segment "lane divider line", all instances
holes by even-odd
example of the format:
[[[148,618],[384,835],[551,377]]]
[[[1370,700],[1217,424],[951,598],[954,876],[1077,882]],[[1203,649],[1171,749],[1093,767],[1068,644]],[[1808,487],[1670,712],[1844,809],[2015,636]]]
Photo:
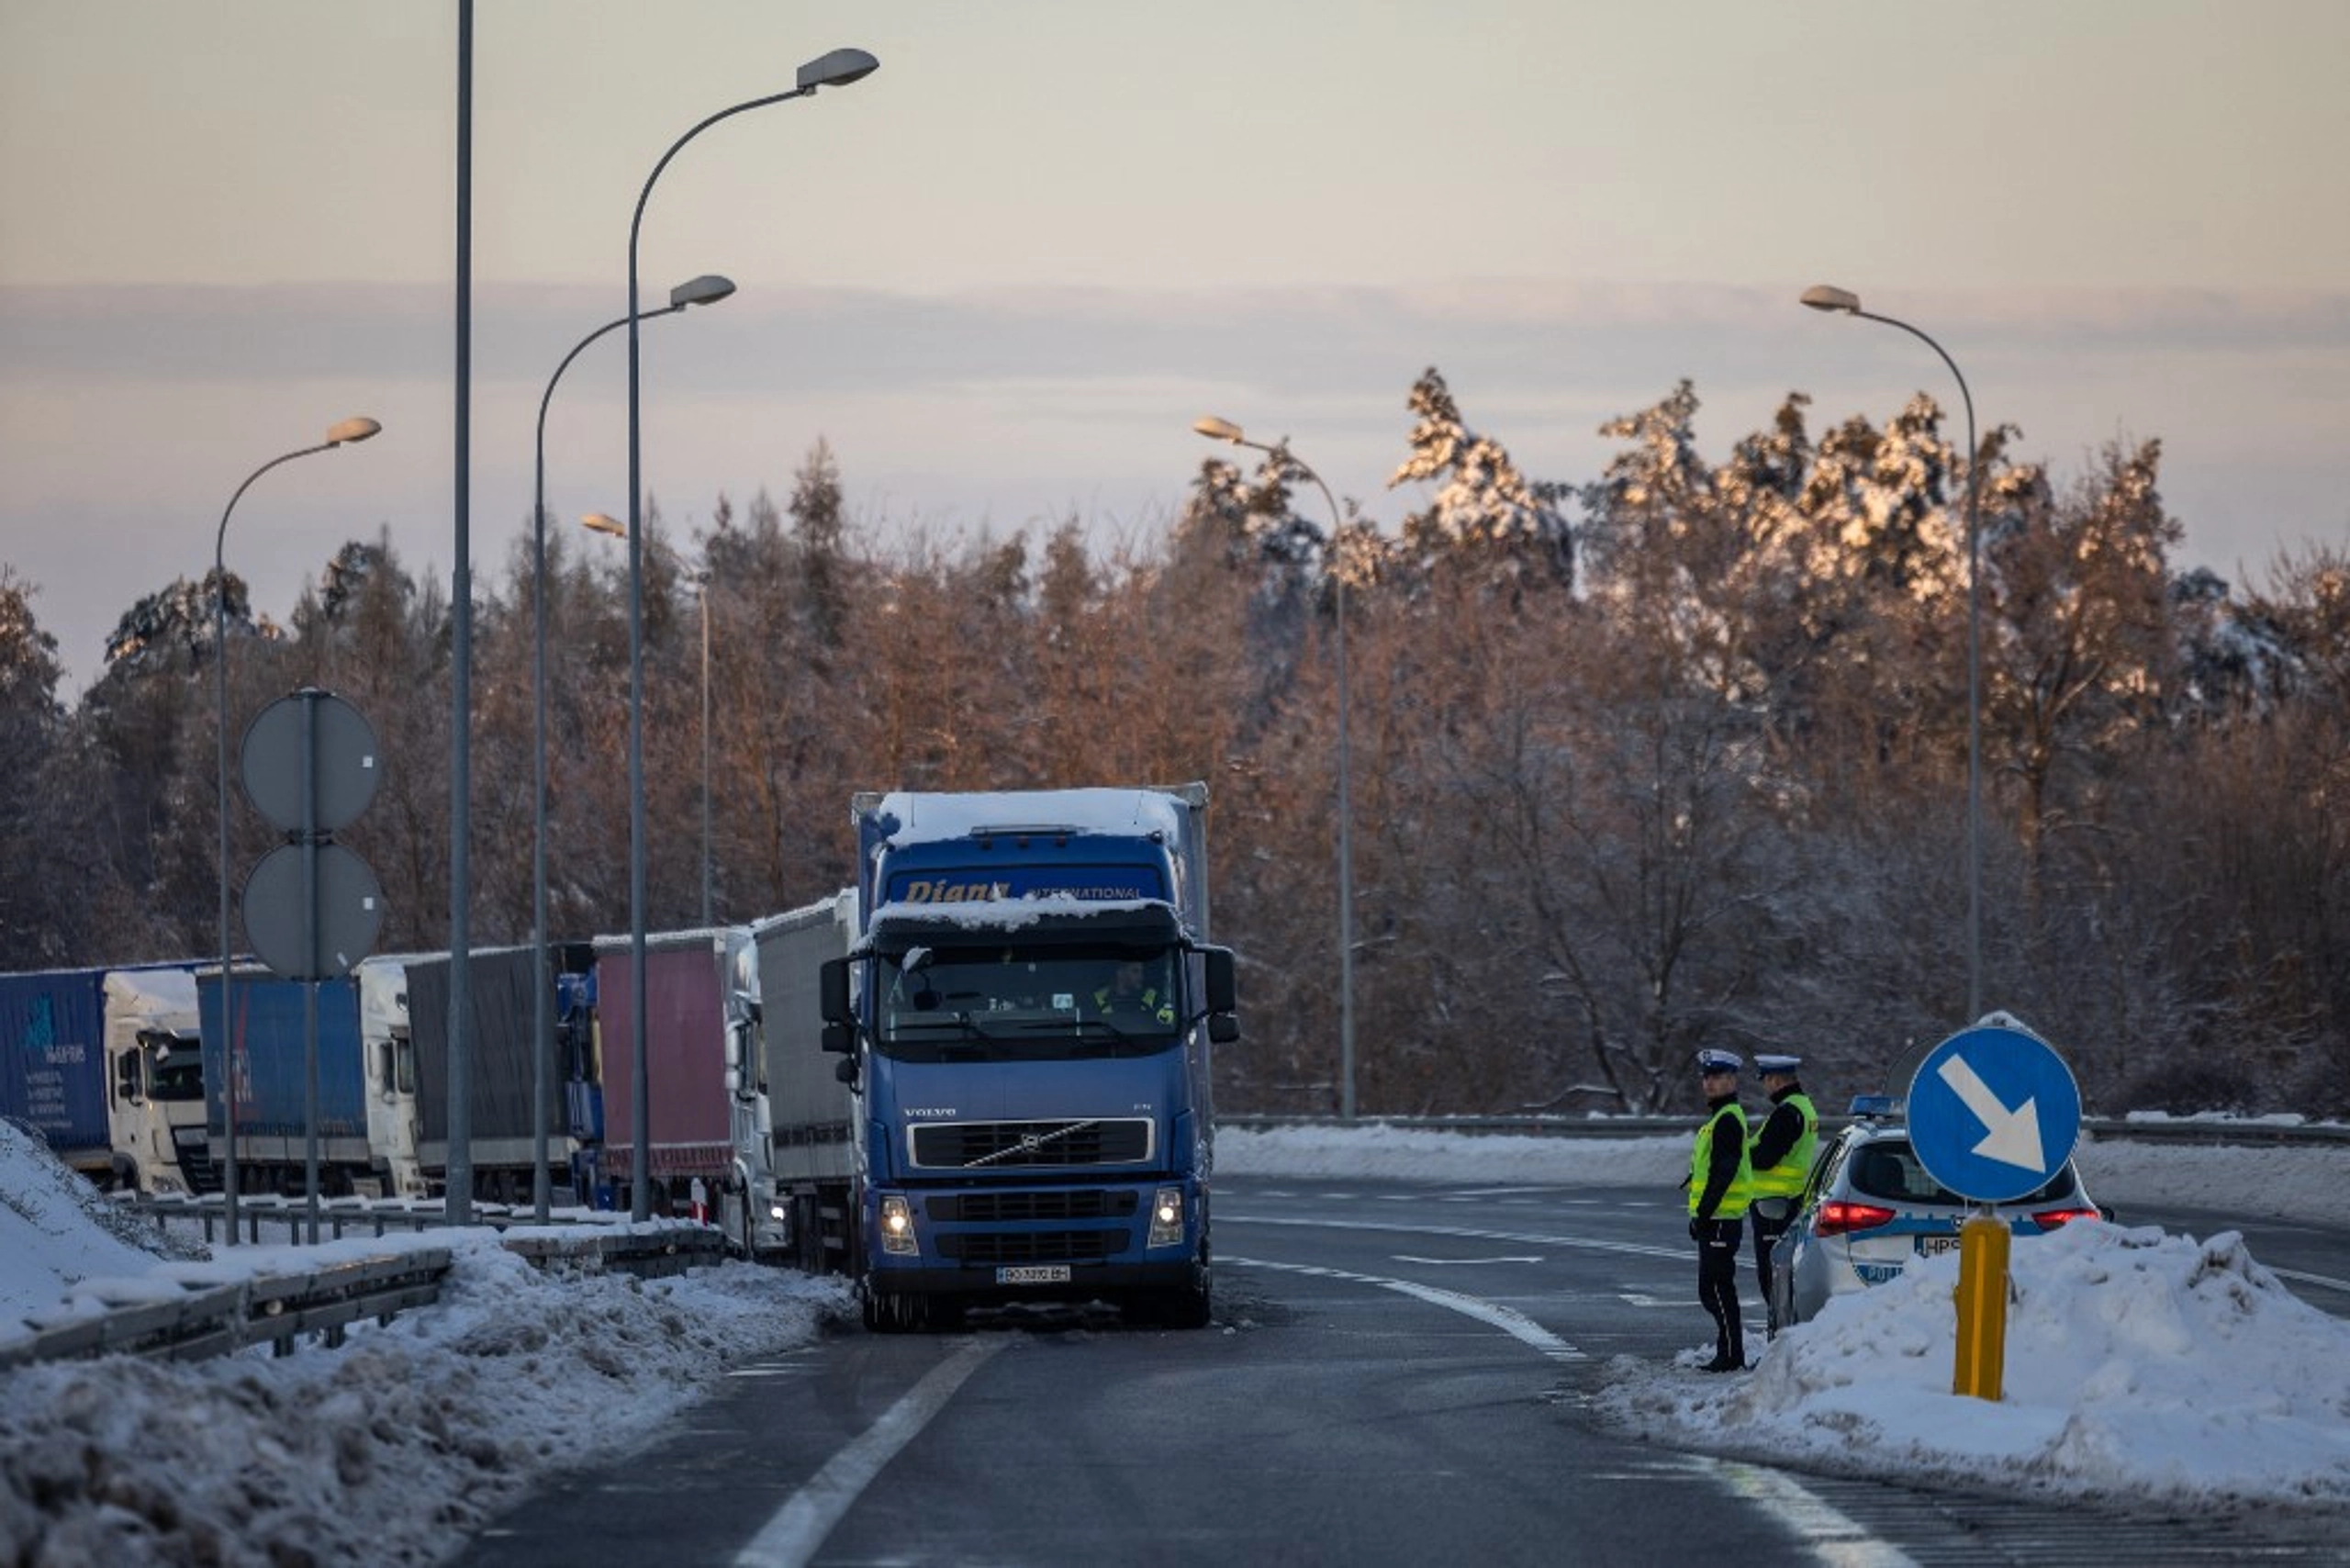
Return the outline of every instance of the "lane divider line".
[[[932,1370],[861,1435],[839,1451],[761,1529],[733,1560],[737,1568],[804,1568],[837,1523],[890,1461],[922,1431],[979,1366],[1003,1348],[1007,1340],[994,1336],[973,1339]]]

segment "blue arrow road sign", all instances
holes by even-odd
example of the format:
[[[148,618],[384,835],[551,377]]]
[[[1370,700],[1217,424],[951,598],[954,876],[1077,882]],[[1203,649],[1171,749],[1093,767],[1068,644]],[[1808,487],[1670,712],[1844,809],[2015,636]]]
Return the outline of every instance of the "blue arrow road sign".
[[[1998,1203],[2022,1197],[2046,1183],[2070,1158],[2079,1132],[2080,1101],[2076,1081],[2061,1058],[2048,1044],[2020,1029],[1986,1025],[1959,1032],[1924,1057],[1908,1089],[1907,1113],[1913,1148],[1929,1173],[1949,1190],[1975,1202]]]

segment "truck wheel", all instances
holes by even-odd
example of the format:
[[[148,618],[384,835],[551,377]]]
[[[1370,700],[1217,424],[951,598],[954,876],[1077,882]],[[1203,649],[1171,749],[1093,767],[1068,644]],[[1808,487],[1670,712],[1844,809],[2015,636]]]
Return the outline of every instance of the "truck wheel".
[[[1195,1330],[1209,1327],[1212,1316],[1211,1282],[1203,1270],[1192,1287],[1170,1293],[1164,1300],[1162,1316],[1167,1327],[1176,1329]]]
[[[1176,1329],[1193,1330],[1208,1327],[1212,1316],[1212,1273],[1203,1252],[1187,1284],[1130,1297],[1121,1304],[1122,1316],[1131,1321]]]
[[[889,1321],[889,1316],[882,1299],[872,1290],[867,1282],[861,1282],[858,1291],[861,1319],[864,1327],[868,1332],[881,1333],[893,1331],[894,1325]]]

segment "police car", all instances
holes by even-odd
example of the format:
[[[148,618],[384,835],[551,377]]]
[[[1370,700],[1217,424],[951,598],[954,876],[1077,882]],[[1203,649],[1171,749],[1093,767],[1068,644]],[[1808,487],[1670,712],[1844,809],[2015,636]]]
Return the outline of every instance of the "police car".
[[[1913,1258],[1957,1250],[1959,1224],[1979,1206],[1946,1189],[1928,1172],[1913,1149],[1898,1100],[1864,1095],[1852,1101],[1851,1124],[1821,1148],[1800,1196],[1796,1218],[1774,1248],[1772,1299],[1766,1305],[1774,1329],[1814,1317],[1831,1298],[1893,1280]],[[2071,1159],[2048,1182],[2024,1197],[1987,1206],[2009,1223],[2016,1239],[2042,1235],[2072,1221],[2111,1217],[2090,1199]]]

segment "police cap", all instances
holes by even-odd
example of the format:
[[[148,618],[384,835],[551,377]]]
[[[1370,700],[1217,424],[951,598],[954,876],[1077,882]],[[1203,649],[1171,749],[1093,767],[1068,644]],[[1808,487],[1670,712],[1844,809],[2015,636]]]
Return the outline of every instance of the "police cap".
[[[1744,1066],[1741,1057],[1734,1052],[1718,1048],[1709,1047],[1697,1051],[1695,1058],[1701,1076],[1720,1073],[1739,1074]]]

